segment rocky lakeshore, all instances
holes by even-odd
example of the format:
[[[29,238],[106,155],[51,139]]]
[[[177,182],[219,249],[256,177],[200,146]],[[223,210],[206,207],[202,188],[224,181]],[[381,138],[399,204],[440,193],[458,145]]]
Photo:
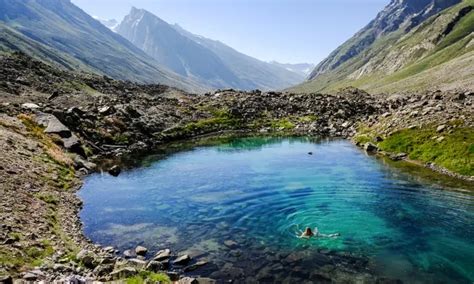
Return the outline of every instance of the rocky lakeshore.
[[[296,135],[350,138],[369,152],[385,154],[396,160],[413,158],[412,154],[394,146],[393,139],[409,141],[414,134],[423,133],[429,136],[435,150],[446,143],[470,144],[463,167],[454,166],[448,169],[450,161],[442,160],[443,164],[423,160],[428,157],[420,156],[420,164],[472,181],[472,139],[474,123],[473,93],[464,91],[390,95],[372,95],[360,90],[349,88],[334,94],[299,94],[272,92],[221,90],[203,95],[194,95],[161,85],[141,85],[88,74],[62,71],[20,54],[0,57],[0,142],[2,150],[0,169],[1,184],[0,239],[1,281],[8,283],[13,280],[81,283],[87,281],[120,281],[132,277],[140,277],[157,283],[163,275],[181,283],[212,283],[211,278],[188,277],[189,272],[206,265],[208,260],[164,249],[156,254],[150,256],[142,246],[118,253],[113,247],[104,248],[93,244],[84,237],[78,214],[83,203],[75,194],[81,185],[81,177],[95,171],[107,171],[113,175],[119,175],[122,167],[120,158],[132,154],[148,153],[167,143],[209,135],[233,132],[269,135]],[[314,272],[321,281],[331,281],[331,277],[352,278],[354,273],[375,281],[365,269],[367,262],[321,251],[324,258],[357,263],[353,273],[346,271],[336,273],[332,270]],[[236,278],[235,269],[229,268],[228,279]],[[415,147],[407,142],[407,151]],[[305,258],[294,256],[298,261]]]

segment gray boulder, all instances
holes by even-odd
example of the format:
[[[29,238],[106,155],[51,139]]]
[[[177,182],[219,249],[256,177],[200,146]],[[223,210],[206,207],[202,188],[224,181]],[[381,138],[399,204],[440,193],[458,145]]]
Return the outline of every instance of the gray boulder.
[[[179,257],[173,261],[173,264],[180,265],[184,265],[188,263],[191,259],[189,255],[185,254],[186,255],[183,255]]]
[[[135,253],[140,256],[145,256],[148,251],[148,249],[142,246],[137,246],[135,249]],[[118,167],[116,166],[115,166],[113,167],[111,167],[113,168],[109,170],[109,174],[111,172],[114,167]],[[113,175],[112,172],[111,174]]]
[[[169,249],[165,249],[157,252],[154,258],[154,260],[159,261],[166,260],[164,259],[169,259],[171,255],[171,251]]]
[[[54,116],[50,115],[49,117],[48,115],[48,121],[47,126],[44,132],[50,134],[56,134],[63,138],[68,138],[72,136],[72,134],[69,128],[68,128],[63,124]]]

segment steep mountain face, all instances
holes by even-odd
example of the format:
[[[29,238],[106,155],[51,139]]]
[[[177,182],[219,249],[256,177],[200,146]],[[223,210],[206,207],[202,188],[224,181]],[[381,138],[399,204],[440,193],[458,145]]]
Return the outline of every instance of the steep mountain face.
[[[472,41],[474,29],[474,22],[472,9],[474,1],[470,0],[420,0],[416,1],[406,0],[392,0],[390,4],[369,24],[331,54],[316,67],[309,77],[309,81],[300,86],[295,87],[294,90],[305,91],[327,91],[351,85],[374,91],[417,90],[429,87],[449,89],[459,87],[469,87],[468,81],[472,74],[469,70],[469,64],[473,59]],[[453,82],[453,78],[449,76],[454,67],[464,75]],[[429,86],[435,80],[439,84]]]
[[[291,82],[301,82],[305,78],[295,73],[270,63],[264,62],[239,52],[219,41],[210,39],[188,32],[178,25],[174,25],[174,27],[177,31],[212,51],[244,82],[249,86],[244,89],[248,89],[276,90],[283,89],[295,83]]]
[[[128,80],[151,83],[162,83],[192,91],[204,91],[203,87],[199,84],[183,78],[169,71],[121,36],[114,33],[70,2],[70,0],[0,0],[0,32],[3,36],[0,42],[0,48],[5,52],[20,50],[28,54],[70,69],[80,69],[110,76],[114,78]]]
[[[177,25],[172,26],[146,10],[132,8],[130,14],[125,17],[121,24],[115,30],[159,62],[180,75],[188,77],[215,88],[233,88],[246,90],[255,89],[281,89],[303,81],[304,77],[297,73],[279,66],[275,66],[244,55],[221,43],[191,34]]]
[[[282,67],[292,72],[298,73],[299,74],[305,77],[308,77],[311,73],[314,70],[315,66],[314,64],[304,63],[291,64],[287,63],[280,63],[275,61],[271,61],[270,63],[277,66]]]
[[[180,75],[195,78],[213,87],[238,87],[242,84],[237,77],[225,65],[214,53],[190,39],[182,35],[167,23],[145,10],[133,8],[131,13],[125,17],[115,31],[121,35],[161,63]]]

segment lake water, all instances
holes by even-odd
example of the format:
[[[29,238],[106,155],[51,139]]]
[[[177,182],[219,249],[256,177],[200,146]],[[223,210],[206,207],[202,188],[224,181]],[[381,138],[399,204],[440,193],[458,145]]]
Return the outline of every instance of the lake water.
[[[220,280],[232,279],[247,283],[272,281],[292,283],[323,282],[331,278],[337,281],[364,281],[398,279],[406,283],[472,283],[474,279],[474,195],[472,190],[462,190],[440,185],[429,178],[422,179],[365,153],[345,140],[317,140],[306,138],[257,138],[234,138],[209,146],[191,147],[175,153],[150,157],[143,161],[143,166],[123,172],[119,177],[97,174],[88,177],[80,193],[84,206],[81,215],[86,235],[103,246],[111,245],[123,251],[141,244],[151,250],[150,256],[159,249],[169,248],[175,253],[188,253],[197,260],[207,259],[210,263],[188,274],[210,276]],[[317,227],[322,234],[340,233],[340,237],[305,240],[295,236],[306,227]],[[234,242],[230,248],[223,243],[230,240]]]

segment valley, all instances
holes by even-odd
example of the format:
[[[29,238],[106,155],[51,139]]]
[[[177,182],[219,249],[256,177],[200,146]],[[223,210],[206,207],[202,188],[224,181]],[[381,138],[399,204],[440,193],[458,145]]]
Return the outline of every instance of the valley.
[[[392,0],[372,21],[318,64],[263,60],[245,54],[220,41],[195,34],[144,9],[132,7],[122,21],[100,19],[85,12],[70,0],[0,0],[0,255],[0,283],[389,283],[472,283],[474,279],[472,232],[474,173],[474,0]],[[313,228],[314,234],[308,238],[301,232]],[[278,29],[278,22],[271,22],[271,30]]]
[[[443,173],[472,182],[472,155],[469,143],[473,138],[472,93],[446,93],[440,92],[387,97],[371,95],[356,89],[347,89],[335,95],[302,95],[273,92],[243,92],[223,90],[203,95],[193,95],[161,85],[142,85],[118,81],[93,75],[79,75],[59,70],[20,54],[2,58],[2,82],[1,129],[3,148],[2,179],[8,187],[2,187],[3,204],[2,219],[5,225],[3,242],[9,244],[2,253],[15,257],[2,259],[10,273],[42,263],[41,274],[22,274],[30,279],[58,279],[70,271],[89,277],[106,280],[132,276],[140,270],[140,264],[115,256],[114,249],[92,246],[83,235],[77,214],[82,206],[75,193],[82,183],[80,177],[96,171],[114,172],[113,167],[124,170],[132,165],[127,157],[131,155],[142,155],[171,142],[209,136],[236,134],[244,135],[336,137],[351,138],[368,152],[387,156],[394,160],[416,159]],[[425,133],[430,148],[413,148],[418,143],[406,129],[414,133]],[[438,152],[456,146],[456,155],[439,156]],[[392,147],[396,139],[405,139],[406,146]],[[83,265],[85,255],[90,255],[94,260],[91,264]],[[12,204],[24,209],[13,211]]]

